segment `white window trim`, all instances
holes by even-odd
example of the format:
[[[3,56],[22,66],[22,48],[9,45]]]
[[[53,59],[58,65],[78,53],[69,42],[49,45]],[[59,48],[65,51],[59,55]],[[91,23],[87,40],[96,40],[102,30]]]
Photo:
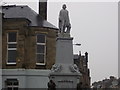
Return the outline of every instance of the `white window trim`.
[[[19,84],[17,85],[13,85],[14,81],[13,80],[12,85],[7,85],[4,87],[8,88],[12,88],[12,89],[13,90],[13,88],[18,88],[19,88]],[[19,83],[19,82],[18,81],[18,83]]]
[[[8,40],[7,41],[8,44],[17,44],[17,42],[8,42]],[[8,38],[7,38],[8,39]]]
[[[7,65],[16,65],[16,63],[10,62],[12,63],[7,62]]]
[[[36,65],[46,65],[46,36],[45,34],[41,34],[41,35],[44,35],[45,35],[45,43],[37,43],[37,35],[40,35],[40,34],[37,34],[36,35]],[[44,54],[44,63],[37,63],[37,54]],[[37,53],[37,45],[44,45],[45,46],[44,53]]]
[[[9,48],[6,50],[17,50],[17,48]]]
[[[36,65],[45,65],[45,63],[36,63]]]
[[[16,42],[8,42],[8,34],[11,32],[8,32],[7,35],[7,53],[6,64],[9,65],[16,65],[16,62],[8,62],[8,50],[16,50],[17,52],[17,36],[18,32],[16,32]],[[8,48],[9,43],[10,44],[16,44],[16,48]]]
[[[37,43],[37,45],[46,45],[46,41],[45,43]]]
[[[10,86],[10,85],[6,87],[8,88],[13,88],[11,89],[16,88],[20,88],[16,85],[12,85]]]

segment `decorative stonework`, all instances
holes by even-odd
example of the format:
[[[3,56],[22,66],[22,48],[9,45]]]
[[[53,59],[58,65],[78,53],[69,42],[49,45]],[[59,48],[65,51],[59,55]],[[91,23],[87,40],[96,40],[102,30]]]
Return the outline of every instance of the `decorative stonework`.
[[[65,71],[61,68],[65,68],[63,65],[59,64],[54,64],[52,67],[51,72],[60,72],[58,73]],[[66,68],[69,68],[67,72],[77,73],[80,74],[79,69],[76,64],[72,64],[74,65],[70,65],[67,67],[66,65]]]
[[[62,70],[62,66],[59,64],[54,64],[51,70],[53,72],[60,72]]]
[[[73,80],[61,80],[57,82],[65,83],[63,82],[69,83],[73,83]]]
[[[78,68],[76,64],[73,65],[69,67],[69,68],[71,72],[76,73],[80,73]]]

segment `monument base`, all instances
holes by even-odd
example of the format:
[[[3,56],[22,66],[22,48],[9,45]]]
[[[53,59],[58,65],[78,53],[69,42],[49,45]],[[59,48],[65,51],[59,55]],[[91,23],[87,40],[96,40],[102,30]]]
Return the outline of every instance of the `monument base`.
[[[57,64],[53,65],[53,66],[51,70],[51,72],[49,76],[50,80],[53,80],[55,82],[56,86],[56,88],[76,88],[78,83],[80,82],[80,78],[81,74],[79,71],[79,70],[76,65],[77,64],[72,65],[68,64]]]
[[[77,85],[80,81],[79,82],[80,78],[80,74],[81,75],[79,71],[79,69],[76,64],[73,64],[73,44],[72,42],[73,38],[69,36],[71,35],[68,33],[61,33],[59,34],[58,35],[58,36],[56,40],[56,59],[55,66],[54,64],[51,70],[51,73],[49,75],[50,80],[51,80],[56,84],[56,88],[64,88],[68,89],[66,88],[72,89],[77,87]]]
[[[70,37],[70,33],[58,33],[58,37],[63,37],[61,38],[66,37]]]

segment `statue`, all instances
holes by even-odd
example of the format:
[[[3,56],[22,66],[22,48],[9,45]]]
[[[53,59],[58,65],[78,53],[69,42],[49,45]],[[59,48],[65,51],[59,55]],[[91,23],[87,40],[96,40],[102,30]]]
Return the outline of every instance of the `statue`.
[[[59,25],[60,33],[66,33],[64,32],[69,33],[70,33],[71,26],[69,18],[69,14],[67,10],[66,9],[66,5],[64,3],[61,10],[60,9],[59,18]],[[67,30],[64,29],[68,28],[67,29]]]

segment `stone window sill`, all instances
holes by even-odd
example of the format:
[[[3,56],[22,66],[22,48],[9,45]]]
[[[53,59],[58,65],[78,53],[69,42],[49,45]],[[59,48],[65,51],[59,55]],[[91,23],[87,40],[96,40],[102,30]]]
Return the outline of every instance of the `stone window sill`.
[[[17,64],[15,63],[8,63],[5,65],[8,65],[13,66]]]
[[[44,66],[46,64],[44,63],[36,63],[36,65],[41,66],[41,65]]]

